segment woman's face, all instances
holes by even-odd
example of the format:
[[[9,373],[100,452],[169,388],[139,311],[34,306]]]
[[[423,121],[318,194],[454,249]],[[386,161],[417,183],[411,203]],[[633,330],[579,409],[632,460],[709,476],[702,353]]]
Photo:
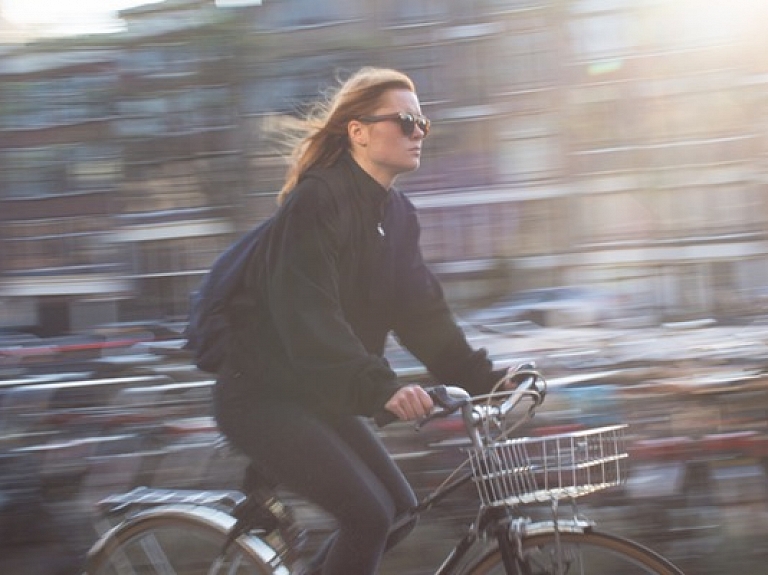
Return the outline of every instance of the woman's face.
[[[395,89],[384,93],[379,107],[366,117],[350,122],[349,131],[353,157],[365,170],[385,188],[389,188],[399,174],[413,171],[419,167],[422,145],[425,135],[424,131],[416,125],[409,136],[404,132],[398,119],[384,119],[380,117],[400,113],[410,114],[416,117],[422,117],[417,94],[405,89]]]

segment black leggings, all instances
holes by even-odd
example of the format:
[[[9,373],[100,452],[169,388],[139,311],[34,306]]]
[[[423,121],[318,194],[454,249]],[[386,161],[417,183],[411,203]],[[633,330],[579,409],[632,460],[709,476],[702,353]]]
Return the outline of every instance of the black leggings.
[[[403,539],[413,528],[415,519],[392,531],[393,523],[417,501],[411,487],[365,419],[352,416],[321,418],[296,404],[277,400],[263,400],[251,405],[221,392],[222,384],[217,383],[216,415],[219,426],[228,439],[256,465],[267,469],[270,475],[287,488],[333,515],[337,522],[338,530],[326,544],[315,562],[323,564],[321,575],[373,575],[377,569],[384,551]]]

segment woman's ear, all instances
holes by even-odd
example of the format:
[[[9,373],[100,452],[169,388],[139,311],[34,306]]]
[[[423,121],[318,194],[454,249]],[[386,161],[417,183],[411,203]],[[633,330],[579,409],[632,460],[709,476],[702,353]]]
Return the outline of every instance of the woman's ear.
[[[368,143],[368,131],[366,126],[358,120],[351,120],[348,125],[348,136],[351,144],[354,146],[366,147]]]

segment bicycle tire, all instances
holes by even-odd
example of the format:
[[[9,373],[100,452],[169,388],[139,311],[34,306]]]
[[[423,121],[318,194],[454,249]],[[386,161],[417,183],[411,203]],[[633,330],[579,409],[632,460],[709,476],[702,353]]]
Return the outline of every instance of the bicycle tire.
[[[143,511],[127,519],[102,536],[89,552],[85,571],[86,575],[165,575],[172,574],[195,575],[289,575],[289,570],[284,566],[280,557],[266,542],[253,535],[242,535],[230,545],[226,553],[221,555],[228,533],[235,521],[230,515],[214,509],[189,506],[166,506]]]
[[[625,575],[684,575],[682,571],[665,558],[653,551],[633,541],[613,535],[592,531],[584,532],[561,532],[559,535],[565,558],[563,573],[570,575],[614,575],[618,573]],[[555,532],[549,532],[524,537],[522,542],[523,552],[526,559],[523,575],[553,575],[561,573],[553,556],[555,549]],[[501,551],[496,546],[465,571],[466,575],[506,575],[501,556]]]

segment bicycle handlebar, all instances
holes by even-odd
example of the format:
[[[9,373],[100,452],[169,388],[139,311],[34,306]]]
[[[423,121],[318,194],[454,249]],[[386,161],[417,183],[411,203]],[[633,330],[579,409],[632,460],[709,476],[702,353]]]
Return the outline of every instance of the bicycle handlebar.
[[[483,443],[479,428],[492,419],[502,420],[520,404],[526,397],[532,400],[528,411],[510,430],[517,427],[532,417],[537,407],[543,403],[546,393],[546,381],[535,369],[535,365],[531,363],[508,369],[507,373],[489,393],[473,397],[463,388],[455,386],[439,385],[425,388],[437,409],[416,424],[417,430],[432,420],[447,417],[461,410],[463,419],[467,433],[477,447]],[[375,422],[379,427],[383,427],[397,420],[397,415],[383,408],[374,417]],[[511,383],[515,383],[513,388],[507,387]]]

